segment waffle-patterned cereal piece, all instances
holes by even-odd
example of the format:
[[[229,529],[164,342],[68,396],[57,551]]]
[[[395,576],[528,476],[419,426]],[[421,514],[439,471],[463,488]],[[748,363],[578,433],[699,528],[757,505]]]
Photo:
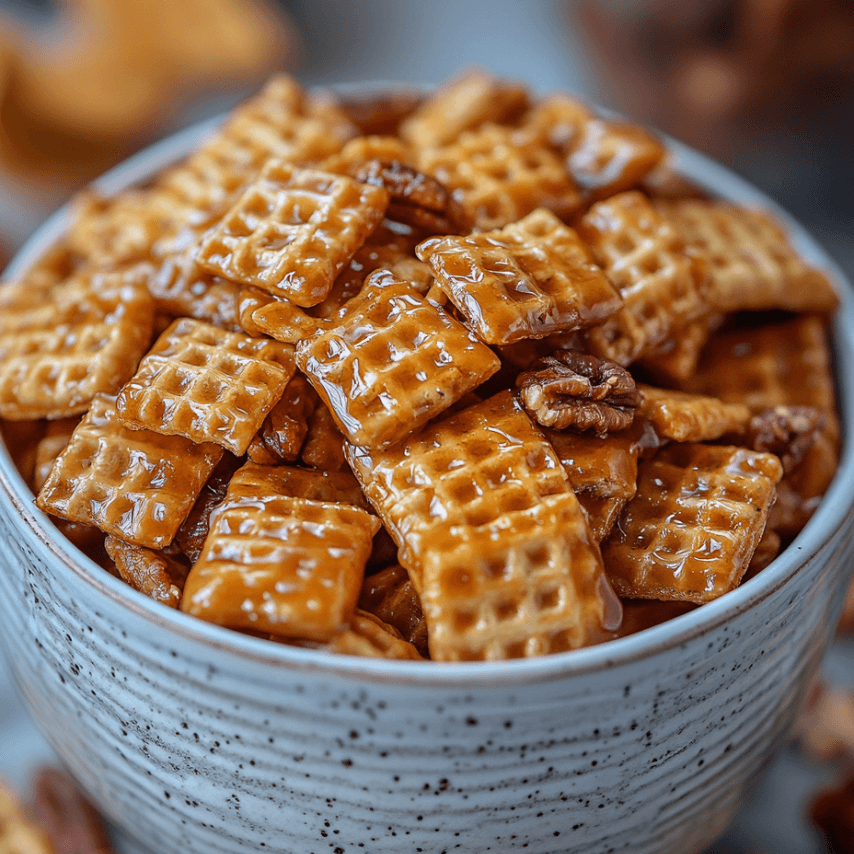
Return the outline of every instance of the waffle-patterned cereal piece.
[[[744,433],[751,416],[749,408],[743,404],[724,402],[717,398],[658,388],[641,383],[637,385],[642,397],[637,413],[649,420],[659,436],[679,442],[701,442],[717,439],[729,433]]]
[[[252,307],[248,326],[244,322],[244,327],[251,334],[265,334],[285,343],[296,343],[322,329],[329,329],[346,315],[348,302],[360,293],[368,276],[379,269],[388,269],[397,278],[406,281],[420,293],[426,294],[433,278],[429,267],[393,243],[377,245],[371,241],[361,247],[336,279],[327,297],[315,307],[304,309],[284,299],[260,298],[258,289],[246,289],[241,296],[243,312],[248,312],[251,299],[258,303]]]
[[[195,218],[208,218],[227,209],[234,194],[243,185],[254,178],[269,159],[276,158],[296,163],[315,163],[336,153],[357,131],[329,96],[309,96],[296,81],[283,74],[271,79],[258,94],[237,107],[218,131],[183,163],[163,176],[156,186],[193,213]]]
[[[653,458],[639,464],[638,492],[625,508],[610,538],[603,544],[602,551],[608,576],[619,594],[626,597],[708,602],[737,587],[763,535],[769,509],[775,498],[775,486],[783,474],[777,457],[730,446],[678,444],[666,447]]]
[[[820,317],[802,316],[783,322],[718,333],[709,341],[695,375],[684,383],[683,390],[714,396],[726,401],[746,404],[754,413],[780,405],[811,406],[826,412],[835,412],[835,398],[831,356],[824,325]]]
[[[363,583],[358,603],[360,608],[374,615],[400,632],[401,636],[415,646],[421,655],[426,657],[428,653],[428,642],[427,627],[418,595],[405,569],[398,565],[393,565],[367,577]]]
[[[76,522],[92,525],[117,538],[149,548],[161,549],[171,542],[223,452],[219,445],[195,444],[183,437],[162,435],[145,430],[129,430],[119,422],[113,396],[97,395],[63,453],[59,456],[37,498],[37,505],[45,512]]]
[[[55,287],[40,305],[32,306],[27,282],[5,286],[0,324],[0,416],[11,420],[56,419],[84,412],[97,392],[114,394],[133,373],[150,340],[153,323],[153,303],[145,287],[143,271],[137,269],[130,272],[101,272],[90,269]]]
[[[54,849],[46,835],[26,812],[18,797],[8,784],[0,778],[0,854],[54,854]]]
[[[385,526],[399,546],[399,561],[410,573],[418,589],[420,561],[438,530],[509,526],[516,515],[538,506],[545,498],[570,492],[567,475],[552,447],[544,440],[509,390],[429,425],[420,433],[387,450],[377,451],[346,445],[347,460]]]
[[[254,482],[233,480],[225,499],[211,516],[211,528],[203,551],[186,582],[181,608],[187,613],[224,626],[270,632],[283,636],[326,642],[346,627],[353,614],[373,536],[379,527],[379,519],[352,505],[308,500],[276,493],[272,481],[261,497]]]
[[[139,592],[168,607],[175,608],[179,607],[189,567],[161,551],[157,551],[128,543],[116,538],[108,536],[105,542],[106,551],[114,562],[120,576],[126,583]]]
[[[839,300],[832,284],[824,273],[807,265],[794,250],[785,232],[770,214],[763,211],[746,209],[722,202],[689,199],[658,203],[657,208],[674,227],[685,242],[699,248],[709,260],[710,282],[707,296],[709,303],[722,312],[781,309],[797,312],[832,312],[837,307]]]
[[[427,622],[431,657],[439,661],[498,660],[536,656],[569,650],[590,643],[609,621],[607,603],[619,611],[619,604],[612,592],[609,598],[599,550],[591,540],[585,514],[573,492],[547,497],[532,509],[512,514],[512,523],[500,522],[468,531],[465,536],[448,527],[432,536],[423,559],[421,602]]]
[[[69,248],[88,263],[107,269],[134,262],[148,260],[156,242],[174,221],[177,211],[167,199],[149,190],[130,189],[111,197],[103,197],[91,192],[83,192],[74,202],[72,219],[66,238]]]
[[[438,283],[477,334],[489,344],[507,344],[526,338],[541,338],[554,332],[569,331],[600,324],[620,308],[622,300],[575,233],[548,210],[536,210],[523,219],[500,230],[460,237],[448,236],[433,238],[421,243],[416,250],[419,257],[430,265]]]
[[[400,634],[396,629],[375,615],[357,608],[350,622],[349,628],[339,633],[324,647],[327,651],[340,654],[396,660],[410,660],[421,661],[423,657],[415,646]]]
[[[44,484],[56,459],[67,446],[80,420],[77,416],[48,422],[44,435],[38,442],[36,449],[35,463],[32,484],[34,492],[38,492]]]
[[[298,168],[279,160],[272,160],[249,186],[221,221],[208,232],[200,244],[196,257],[199,265],[215,274],[242,284],[255,286],[304,307],[315,305],[327,297],[335,279],[383,218],[389,197],[384,189],[360,183],[345,176]]]
[[[309,428],[308,419],[317,406],[318,397],[306,379],[298,374],[292,378],[279,401],[268,414],[260,430],[252,440],[247,449],[248,456],[254,462],[267,465],[275,465],[284,462],[293,462],[297,460]]]
[[[323,161],[318,167],[323,171],[352,176],[365,162],[373,160],[392,161],[403,164],[408,164],[414,161],[415,154],[410,147],[399,138],[391,136],[372,135],[359,137],[349,141],[340,151]]]
[[[166,330],[142,362],[136,374],[119,392],[117,404],[120,419],[129,427],[185,437],[197,443],[214,442],[238,455],[244,453],[269,412],[281,396],[295,370],[292,350],[285,345],[223,330],[188,318],[178,320]]]
[[[649,173],[655,169],[665,156],[666,150],[660,141],[646,129],[635,124],[610,120],[597,115],[584,104],[568,96],[558,95],[549,98],[534,108],[526,118],[525,124],[540,133],[566,157],[567,168],[578,186],[585,191],[590,200],[601,199],[637,187]]]
[[[388,270],[372,273],[359,297],[350,301],[341,323],[297,344],[297,363],[331,411],[340,429],[353,444],[380,448],[395,443],[430,420],[494,374],[501,367],[498,358],[470,332],[438,306],[426,300],[406,283],[396,280]]]
[[[310,415],[308,421],[308,431],[301,450],[301,459],[304,464],[313,468],[325,471],[337,471],[348,468],[344,453],[344,437],[338,428],[331,413],[326,405],[318,400],[318,404]]]
[[[157,265],[147,281],[148,289],[154,299],[157,310],[175,317],[191,317],[231,331],[243,331],[237,319],[241,286],[210,274],[198,267],[190,250],[181,253],[170,255]]]
[[[289,466],[278,466],[272,467],[249,462],[240,468],[232,478],[230,488],[244,495],[254,494],[261,497],[270,490],[277,495],[303,499],[318,502],[347,504],[370,511],[370,506],[358,482],[350,471],[321,471]]]
[[[528,105],[528,95],[525,87],[513,81],[502,81],[483,71],[475,69],[458,76],[432,94],[400,125],[401,138],[421,149],[444,145],[454,140],[464,131],[470,130],[486,122],[500,122],[513,119]]]
[[[464,132],[453,144],[422,151],[415,166],[423,172],[433,175],[450,191],[463,225],[483,231],[499,228],[519,220],[539,207],[547,208],[562,217],[570,216],[580,206],[580,196],[565,168],[556,154],[545,144],[522,131],[486,123],[477,130]]]
[[[705,261],[688,251],[673,229],[641,193],[632,191],[598,202],[583,216],[579,226],[579,233],[591,249],[594,257],[623,297],[624,305],[600,326],[586,332],[587,344],[594,355],[609,358],[625,366],[659,348],[670,336],[707,313],[708,305],[704,297],[707,278]]]

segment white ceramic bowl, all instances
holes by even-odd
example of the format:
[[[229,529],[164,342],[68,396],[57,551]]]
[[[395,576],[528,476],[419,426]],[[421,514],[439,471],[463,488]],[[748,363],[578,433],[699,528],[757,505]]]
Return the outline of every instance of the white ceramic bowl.
[[[40,512],[5,452],[0,455],[0,633],[25,700],[45,734],[94,801],[110,819],[157,854],[381,852],[616,852],[697,852],[714,839],[733,817],[752,778],[786,739],[837,618],[853,555],[854,306],[848,287],[819,246],[790,220],[797,247],[812,262],[834,271],[844,303],[834,326],[837,374],[846,439],[839,473],[814,517],[789,549],[755,578],[711,604],[645,632],[600,646],[538,659],[500,663],[444,664],[365,660],[276,645],[216,627],[161,607],[104,572],[63,539]],[[140,182],[187,153],[207,129],[197,127],[153,147],[106,175],[99,188],[109,192]],[[681,171],[717,194],[744,204],[774,205],[729,171],[674,143]],[[46,224],[14,260],[9,276],[27,266],[66,226],[69,214],[63,210]]]

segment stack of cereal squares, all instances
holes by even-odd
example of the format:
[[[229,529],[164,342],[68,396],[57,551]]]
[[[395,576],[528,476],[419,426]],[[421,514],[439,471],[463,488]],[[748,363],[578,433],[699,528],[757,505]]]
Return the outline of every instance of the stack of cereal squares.
[[[500,660],[567,651],[637,631],[723,595],[769,563],[806,523],[834,475],[839,437],[827,326],[838,299],[826,275],[803,262],[772,215],[714,200],[679,176],[664,145],[643,128],[605,118],[568,96],[534,100],[524,86],[474,70],[425,98],[403,91],[349,101],[303,91],[293,79],[277,78],[234,112],[210,140],[148,184],[105,199],[89,193],[78,201],[68,234],[26,273],[0,290],[0,417],[37,504],[77,546],[138,591],[199,618],[274,641],[351,654],[415,660]]]

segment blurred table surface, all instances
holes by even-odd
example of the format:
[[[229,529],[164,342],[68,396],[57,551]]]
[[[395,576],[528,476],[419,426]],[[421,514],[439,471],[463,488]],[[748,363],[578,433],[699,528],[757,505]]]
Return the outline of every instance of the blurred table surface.
[[[303,60],[294,73],[306,84],[322,85],[345,81],[389,80],[436,84],[465,67],[476,65],[528,81],[538,92],[564,90],[603,100],[594,65],[564,4],[551,0],[529,0],[525,3],[490,0],[433,0],[429,3],[374,0],[357,3],[346,0],[284,0],[304,40]],[[773,764],[747,800],[733,827],[715,847],[716,854],[821,854],[824,844],[804,819],[804,806],[832,777],[832,770],[807,764],[794,749],[787,749]],[[822,152],[803,157],[795,153],[747,157],[731,165],[790,208],[815,234],[850,276],[854,278],[854,202],[848,210],[822,204],[821,183],[814,172]],[[0,657],[0,773],[23,787],[37,764],[55,761],[55,755],[28,717],[15,690],[6,663]],[[830,651],[825,666],[830,682],[854,688],[854,643],[839,643]],[[0,8],[19,10],[32,16],[43,16],[50,5],[36,0],[0,0]],[[0,194],[0,209],[17,209],[22,200]],[[213,100],[185,119],[189,121],[222,106]],[[39,209],[29,215],[33,224],[48,211]],[[121,854],[130,854],[133,846],[120,840]],[[795,160],[785,163],[774,158],[792,156]]]

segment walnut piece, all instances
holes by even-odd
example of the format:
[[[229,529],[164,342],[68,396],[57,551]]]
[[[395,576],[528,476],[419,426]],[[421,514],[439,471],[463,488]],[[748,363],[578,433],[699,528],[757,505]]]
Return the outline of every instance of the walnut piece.
[[[804,455],[815,443],[826,422],[826,415],[817,408],[806,406],[776,406],[765,410],[754,416],[749,423],[745,437],[748,445],[756,451],[773,453],[779,457],[786,473],[790,472],[803,459]]]
[[[626,370],[612,361],[571,350],[561,350],[534,363],[531,370],[521,373],[516,381],[523,404],[540,425],[557,429],[595,430],[599,433],[624,429],[632,423],[635,409],[640,399],[634,380]]]

